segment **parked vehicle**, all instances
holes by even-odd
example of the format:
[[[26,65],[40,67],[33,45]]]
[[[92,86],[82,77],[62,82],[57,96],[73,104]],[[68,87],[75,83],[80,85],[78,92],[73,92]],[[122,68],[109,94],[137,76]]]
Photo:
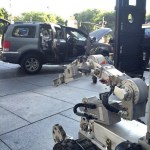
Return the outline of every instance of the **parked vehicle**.
[[[97,54],[101,54],[101,51],[106,51],[110,53],[113,53],[114,52],[113,45],[111,45],[112,34],[111,36],[112,30],[109,28],[103,28],[96,30],[90,33],[89,34],[90,38],[93,39],[94,37],[95,41],[92,41],[91,44],[91,50],[90,48],[89,53],[90,55]]]
[[[89,38],[90,35],[88,35],[78,29],[51,23],[29,22],[16,22],[13,24],[11,24],[5,20],[1,19],[0,18],[0,22],[3,22],[5,26],[2,37],[2,46],[1,57],[2,61],[11,63],[18,64],[28,73],[33,74],[39,72],[42,67],[42,65],[47,63],[56,64],[68,63],[71,62],[79,56],[84,55],[87,50],[86,47],[88,39],[90,39],[90,43],[91,49],[93,48],[100,47],[100,44],[98,40],[92,41],[92,36],[94,36],[94,34]],[[109,45],[106,47],[110,47]]]

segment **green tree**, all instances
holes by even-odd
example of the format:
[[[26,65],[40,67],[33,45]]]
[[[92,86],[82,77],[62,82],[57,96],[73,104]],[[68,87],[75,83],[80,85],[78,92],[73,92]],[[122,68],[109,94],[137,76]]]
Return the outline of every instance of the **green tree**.
[[[146,17],[146,22],[150,22],[150,15],[149,13]]]
[[[111,28],[114,32],[115,28],[115,12],[104,12],[103,16],[105,20],[107,23],[106,22],[106,27]]]
[[[95,23],[94,20],[95,15],[100,12],[98,11],[100,10],[94,9],[90,10],[92,9],[88,9],[80,13],[75,13],[74,15],[76,19],[78,22],[78,27],[83,31],[87,33],[88,33],[93,30],[93,27]]]
[[[103,18],[104,16],[104,18],[107,23],[105,26],[113,29],[114,31],[115,23],[115,12],[109,12],[103,11],[96,9],[88,9],[84,11],[83,12],[74,14],[74,15],[76,18],[79,24],[79,26],[81,30],[85,30],[86,32],[90,32],[95,29],[100,28],[101,24],[102,24]]]
[[[6,19],[7,21],[8,17],[8,13],[4,8],[0,8],[0,18],[2,19]],[[0,38],[3,31],[4,27],[4,24],[2,23],[0,23]]]
[[[64,24],[64,20],[60,17],[53,14],[51,14],[40,12],[35,12],[31,11],[33,12],[28,12],[22,13],[20,17],[15,17],[15,21],[30,21],[41,22],[45,22],[49,23],[50,22]]]
[[[0,18],[2,18],[7,20],[8,18],[8,13],[5,8],[0,8]]]
[[[104,26],[110,28],[114,31],[115,27],[115,12],[113,11],[109,12],[105,11],[100,11],[102,12],[98,11],[100,12],[96,14],[94,18],[94,22],[98,24],[102,24],[104,20]]]
[[[59,16],[56,16],[57,23],[64,25],[65,25],[65,20]]]
[[[26,12],[28,13],[23,13],[22,16],[23,21],[30,21],[45,22],[50,22],[48,21],[56,22],[55,17],[51,15],[41,12]]]
[[[75,18],[80,22],[93,22],[94,20],[95,15],[99,13],[100,11],[101,10],[94,9],[90,10],[92,9],[88,9],[84,11],[83,12],[74,14]]]
[[[14,21],[23,21],[23,20],[22,16],[14,16]]]

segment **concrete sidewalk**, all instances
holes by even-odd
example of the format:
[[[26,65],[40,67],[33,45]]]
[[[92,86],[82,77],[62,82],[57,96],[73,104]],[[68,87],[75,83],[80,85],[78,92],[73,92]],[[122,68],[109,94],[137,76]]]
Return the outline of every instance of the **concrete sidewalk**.
[[[72,111],[73,105],[81,101],[83,97],[98,96],[100,90],[104,90],[97,85],[93,85],[91,79],[87,77],[71,82],[72,83],[62,85],[58,87],[54,87],[52,82],[54,78],[58,77],[58,73],[42,74],[31,76],[22,75],[22,73],[16,74],[14,72],[20,68],[17,66],[12,66],[9,64],[3,64],[1,61],[0,67],[1,71],[4,70],[0,74],[1,79],[0,80],[0,150],[52,150],[54,144],[52,136],[52,126],[57,123],[63,125],[68,134],[77,139],[79,127],[79,122],[80,118],[74,115]],[[52,69],[54,73],[58,68],[55,71]],[[10,72],[12,75],[11,77]]]
[[[77,138],[78,134],[80,117],[74,115],[72,109],[75,104],[80,102],[85,97],[89,97],[94,96],[98,97],[100,92],[108,91],[108,87],[104,86],[99,83],[94,85],[92,82],[91,77],[83,77],[67,84],[64,84],[54,88],[52,81],[59,76],[57,72],[61,68],[57,68],[49,70],[49,73],[41,73],[37,75],[31,76],[23,75],[20,71],[19,75],[14,74],[16,70],[20,70],[18,66],[11,66],[8,64],[4,64],[0,63],[0,69],[7,72],[6,73],[6,77],[1,71],[0,75],[1,79],[0,80],[0,150],[52,150],[54,144],[52,136],[52,128],[54,124],[61,124],[69,135]],[[10,68],[6,69],[8,66],[12,69],[11,74],[8,75],[7,73],[10,73]]]

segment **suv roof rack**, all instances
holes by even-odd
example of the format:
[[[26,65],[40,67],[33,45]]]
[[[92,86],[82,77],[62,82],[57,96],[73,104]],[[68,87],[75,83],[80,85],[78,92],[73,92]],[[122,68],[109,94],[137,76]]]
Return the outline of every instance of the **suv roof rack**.
[[[28,21],[30,22],[26,21],[15,21],[14,24],[40,24],[42,22],[31,21],[33,22]]]

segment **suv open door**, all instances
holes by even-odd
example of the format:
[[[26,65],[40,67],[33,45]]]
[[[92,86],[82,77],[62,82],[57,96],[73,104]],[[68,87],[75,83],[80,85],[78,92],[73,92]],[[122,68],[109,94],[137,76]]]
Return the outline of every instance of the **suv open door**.
[[[0,51],[2,48],[2,46],[4,34],[6,32],[7,28],[10,24],[11,23],[7,20],[3,19],[0,18]]]

